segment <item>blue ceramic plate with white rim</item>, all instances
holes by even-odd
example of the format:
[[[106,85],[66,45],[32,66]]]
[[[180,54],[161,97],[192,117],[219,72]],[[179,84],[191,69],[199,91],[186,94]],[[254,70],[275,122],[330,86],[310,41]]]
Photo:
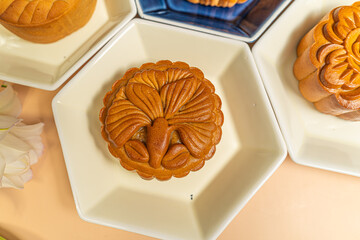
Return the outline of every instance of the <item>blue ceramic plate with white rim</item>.
[[[237,4],[233,7],[229,8],[205,6],[198,4],[194,4],[186,0],[136,0],[138,8],[139,15],[143,18],[160,22],[192,29],[199,31],[206,32],[231,38],[248,42],[253,42],[259,37],[292,0],[250,0],[241,4]]]

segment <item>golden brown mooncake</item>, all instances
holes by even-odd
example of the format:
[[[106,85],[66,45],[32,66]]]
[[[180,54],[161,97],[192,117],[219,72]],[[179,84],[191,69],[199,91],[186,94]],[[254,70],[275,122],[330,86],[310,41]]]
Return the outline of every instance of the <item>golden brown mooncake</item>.
[[[202,71],[183,62],[173,62],[164,60],[156,63],[147,63],[138,68],[132,68],[127,71],[122,78],[114,83],[111,90],[105,95],[99,117],[102,124],[102,136],[108,143],[108,147],[111,154],[119,159],[122,166],[128,170],[135,170],[143,179],[151,179],[155,177],[159,180],[167,180],[174,176],[179,178],[188,175],[190,171],[196,171],[203,167],[204,163],[213,156],[222,134],[221,127],[223,123],[223,114],[221,110],[221,100],[215,93],[215,88],[209,80],[205,79]]]
[[[24,39],[32,42],[41,43],[49,43],[57,41],[69,35],[85,25],[89,21],[94,11],[96,4],[96,0],[0,0],[0,23],[11,32]]]
[[[342,6],[334,9],[327,15],[309,32],[305,35],[299,44],[297,50],[297,58],[294,67],[294,75],[299,81],[299,88],[301,93],[308,101],[313,102],[315,106],[320,112],[333,115],[347,120],[351,120],[355,121],[360,120],[360,20],[360,2],[356,2],[351,6]]]
[[[235,4],[240,3],[244,3],[249,0],[187,0],[195,4],[199,4],[208,6],[223,7],[233,7]]]

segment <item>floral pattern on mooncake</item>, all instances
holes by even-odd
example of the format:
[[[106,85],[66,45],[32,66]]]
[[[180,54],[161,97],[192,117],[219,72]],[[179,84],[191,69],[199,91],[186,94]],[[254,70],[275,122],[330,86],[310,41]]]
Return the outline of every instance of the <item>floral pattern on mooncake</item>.
[[[33,1],[25,0],[14,0],[12,1],[3,1],[0,5],[0,19],[9,23],[17,24],[22,25],[32,25],[41,24],[52,20],[60,16],[70,9],[75,2],[71,0],[31,0]]]
[[[299,87],[301,92],[306,99],[314,103],[315,107],[321,112],[337,116],[344,119],[351,120],[360,120],[360,19],[360,2],[356,2],[351,6],[346,6],[335,8],[306,35],[301,41],[297,50],[298,57],[294,65],[294,73],[299,82]]]
[[[0,3],[0,24],[13,33],[22,38],[29,41],[39,43],[51,43],[59,40],[69,35],[84,26],[90,19],[95,9],[97,0],[2,0]]]
[[[191,171],[196,171],[203,167],[205,161],[212,157],[221,138],[221,127],[223,123],[223,115],[221,111],[221,100],[215,93],[215,87],[204,76],[201,70],[191,67],[185,63],[164,60],[156,63],[147,63],[138,68],[129,69],[122,78],[114,83],[111,89],[104,98],[104,106],[100,113],[100,120],[102,124],[102,136],[108,143],[108,147],[112,155],[120,159],[121,165],[128,170],[135,170],[143,179],[150,179],[154,177],[160,180],[166,180],[172,177],[184,177]]]

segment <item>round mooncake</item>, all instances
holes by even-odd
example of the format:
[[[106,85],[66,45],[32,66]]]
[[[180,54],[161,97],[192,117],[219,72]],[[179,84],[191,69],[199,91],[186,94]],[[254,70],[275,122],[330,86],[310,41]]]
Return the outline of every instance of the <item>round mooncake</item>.
[[[127,71],[122,78],[114,83],[111,90],[105,96],[103,101],[104,105],[100,112],[101,130],[103,138],[108,142],[108,147],[111,154],[119,159],[122,166],[128,170],[135,170],[143,179],[151,179],[155,177],[159,180],[167,180],[174,176],[179,178],[188,175],[190,171],[196,171],[203,167],[204,163],[213,156],[222,134],[221,127],[223,123],[223,114],[221,110],[221,101],[213,85],[209,80],[205,79],[202,71],[183,62],[173,62],[165,60],[155,63],[147,63],[138,68],[132,68]]]
[[[38,43],[49,43],[57,41],[67,36],[85,25],[91,17],[94,11],[96,4],[96,0],[4,0],[0,2],[0,23],[11,32],[26,40]]]
[[[321,112],[339,117],[343,119],[356,121],[360,120],[360,16],[360,2],[356,2],[351,6],[344,6],[335,8],[327,15],[309,32],[304,36],[297,48],[297,59],[294,65],[294,75],[299,81],[299,88],[301,93],[308,101],[313,102],[317,110]]]

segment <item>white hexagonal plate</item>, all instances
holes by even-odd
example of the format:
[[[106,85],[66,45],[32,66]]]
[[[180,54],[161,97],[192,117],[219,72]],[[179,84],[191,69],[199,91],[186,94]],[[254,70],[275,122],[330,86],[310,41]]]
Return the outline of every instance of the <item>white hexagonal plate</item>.
[[[318,112],[312,104],[304,99],[298,89],[298,81],[293,74],[293,67],[296,57],[296,49],[301,38],[327,14],[335,7],[343,5],[351,5],[355,1],[347,0],[302,0],[295,1],[254,46],[253,53],[266,89],[272,104],[288,147],[289,154],[294,161],[300,164],[353,175],[360,176],[360,122],[347,121]]]
[[[30,42],[22,39],[13,34],[0,25],[0,79],[32,87],[48,90],[55,90],[63,83],[90,58],[128,22],[136,15],[136,7],[134,1],[130,0],[110,0],[108,1],[98,0],[96,8],[92,17],[88,23],[82,28],[65,38],[50,44],[39,44]]]
[[[250,198],[283,161],[286,156],[286,149],[249,48],[245,43],[139,19],[132,21],[103,48],[53,100],[53,110],[76,203],[80,216],[85,220],[165,239],[215,239]],[[175,178],[162,182],[155,179],[150,181],[144,180],[134,172],[130,172],[122,168],[117,160],[108,151],[106,142],[102,139],[100,131],[101,125],[98,116],[103,104],[103,98],[114,82],[121,77],[130,67],[137,67],[147,62],[154,62],[165,59],[186,62],[191,66],[199,67],[208,79],[213,82],[223,103],[222,109],[225,117],[222,139],[213,158],[207,161],[202,169],[183,178]]]

